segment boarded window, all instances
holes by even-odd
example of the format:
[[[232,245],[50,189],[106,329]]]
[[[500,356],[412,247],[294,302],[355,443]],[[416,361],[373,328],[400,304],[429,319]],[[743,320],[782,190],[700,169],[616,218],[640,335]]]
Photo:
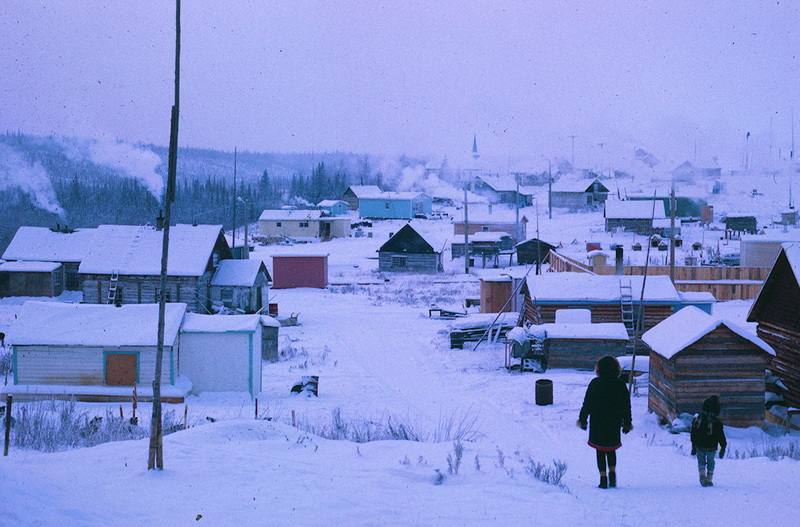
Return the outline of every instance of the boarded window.
[[[405,256],[392,256],[391,259],[391,267],[394,268],[403,268],[407,267],[407,257]]]
[[[106,385],[118,385],[129,386],[134,385],[137,381],[137,360],[138,358],[136,353],[108,353],[106,356]]]
[[[231,288],[222,288],[220,293],[220,297],[223,302],[228,302],[232,301],[233,297],[233,289]]]

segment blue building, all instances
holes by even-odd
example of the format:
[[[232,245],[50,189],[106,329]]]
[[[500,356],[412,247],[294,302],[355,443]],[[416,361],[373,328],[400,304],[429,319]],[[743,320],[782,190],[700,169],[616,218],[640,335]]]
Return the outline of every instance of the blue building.
[[[348,209],[347,202],[342,200],[323,200],[317,204],[317,208],[324,211],[328,212],[332,216],[337,216],[346,214]]]
[[[359,216],[363,218],[384,219],[411,219],[415,217],[430,215],[432,208],[432,198],[422,193],[412,192],[385,192],[380,194],[359,198]]]

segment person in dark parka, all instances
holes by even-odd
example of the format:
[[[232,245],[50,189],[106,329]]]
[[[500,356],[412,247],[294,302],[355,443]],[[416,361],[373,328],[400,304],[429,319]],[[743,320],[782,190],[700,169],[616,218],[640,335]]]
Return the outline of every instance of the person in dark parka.
[[[589,445],[597,450],[597,465],[601,476],[599,488],[616,487],[616,451],[621,445],[620,431],[627,433],[633,428],[629,393],[625,383],[620,377],[621,368],[617,360],[611,356],[603,356],[595,365],[596,378],[591,381],[587,389],[577,425],[584,430],[589,427]]]
[[[713,486],[713,477],[715,466],[715,455],[720,445],[719,456],[721,460],[724,456],[727,444],[723,424],[717,417],[721,410],[721,405],[718,396],[712,396],[703,401],[702,410],[693,421],[690,434],[692,446],[691,454],[697,457],[700,482],[702,486]]]

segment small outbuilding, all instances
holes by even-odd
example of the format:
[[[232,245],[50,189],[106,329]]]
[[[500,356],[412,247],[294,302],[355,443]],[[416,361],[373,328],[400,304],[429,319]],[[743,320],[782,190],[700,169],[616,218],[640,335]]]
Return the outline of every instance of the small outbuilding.
[[[550,250],[556,249],[555,245],[543,241],[536,238],[533,238],[516,244],[517,262],[521,265],[542,263],[546,260]]]
[[[406,224],[385,243],[379,248],[379,271],[397,271],[435,273],[443,271],[442,249],[437,242],[428,239],[413,228],[410,224]]]
[[[550,368],[571,368],[585,370],[593,370],[598,359],[606,355],[616,356],[625,354],[629,336],[625,325],[621,322],[613,323],[591,323],[591,311],[584,309],[556,310],[556,322],[530,327],[544,332],[545,347],[548,351],[548,363]],[[569,315],[580,312],[586,316],[581,319],[570,319]]]
[[[342,200],[323,200],[316,204],[318,209],[327,213],[331,216],[337,216],[346,214],[348,209],[348,205],[346,201]]]
[[[273,266],[273,289],[300,288],[300,287],[325,288],[328,283],[328,254],[286,254],[272,256]]]
[[[0,263],[0,298],[7,297],[52,297],[59,296],[64,290],[64,266],[58,262],[20,261],[10,262]]]
[[[255,313],[268,303],[270,276],[262,260],[229,260],[220,261],[211,282],[210,289],[212,304],[216,303],[233,310],[240,310],[246,313]]]
[[[12,345],[13,385],[4,387],[2,393],[19,395],[21,400],[42,397],[74,397],[79,400],[100,401],[131,400],[134,385],[141,401],[152,397],[152,384],[155,372],[159,313],[159,304],[134,304],[122,306],[31,301],[24,304],[6,339]],[[167,303],[165,314],[164,343],[161,381],[163,398],[167,402],[182,402],[192,383],[179,377],[178,336],[187,305],[183,303]]]
[[[764,426],[765,414],[765,371],[774,351],[770,345],[756,335],[755,331],[743,324],[714,317],[693,306],[687,306],[643,334],[642,340],[650,347],[648,408],[670,423],[680,413],[694,414],[701,411],[703,400],[712,395],[720,396],[722,404],[721,420],[727,425],[739,427]]]
[[[605,219],[605,230],[609,232],[620,229],[642,235],[652,235],[654,231],[654,221],[666,218],[662,203],[657,200],[642,200],[614,201],[610,200],[605,202],[604,215]]]
[[[277,358],[277,335],[280,324],[274,319],[259,315],[246,315],[234,316],[189,314],[184,319],[180,335],[181,374],[186,376],[192,383],[191,393],[212,392],[246,391],[254,398],[261,390],[261,369],[262,357]]]

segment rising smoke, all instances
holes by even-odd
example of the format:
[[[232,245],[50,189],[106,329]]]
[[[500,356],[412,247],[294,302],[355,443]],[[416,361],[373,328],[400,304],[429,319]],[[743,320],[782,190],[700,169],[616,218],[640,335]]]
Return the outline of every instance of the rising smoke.
[[[43,209],[63,217],[64,212],[57,199],[48,174],[39,161],[31,163],[25,160],[21,154],[7,145],[0,143],[0,190],[18,187],[32,198],[34,204]]]

